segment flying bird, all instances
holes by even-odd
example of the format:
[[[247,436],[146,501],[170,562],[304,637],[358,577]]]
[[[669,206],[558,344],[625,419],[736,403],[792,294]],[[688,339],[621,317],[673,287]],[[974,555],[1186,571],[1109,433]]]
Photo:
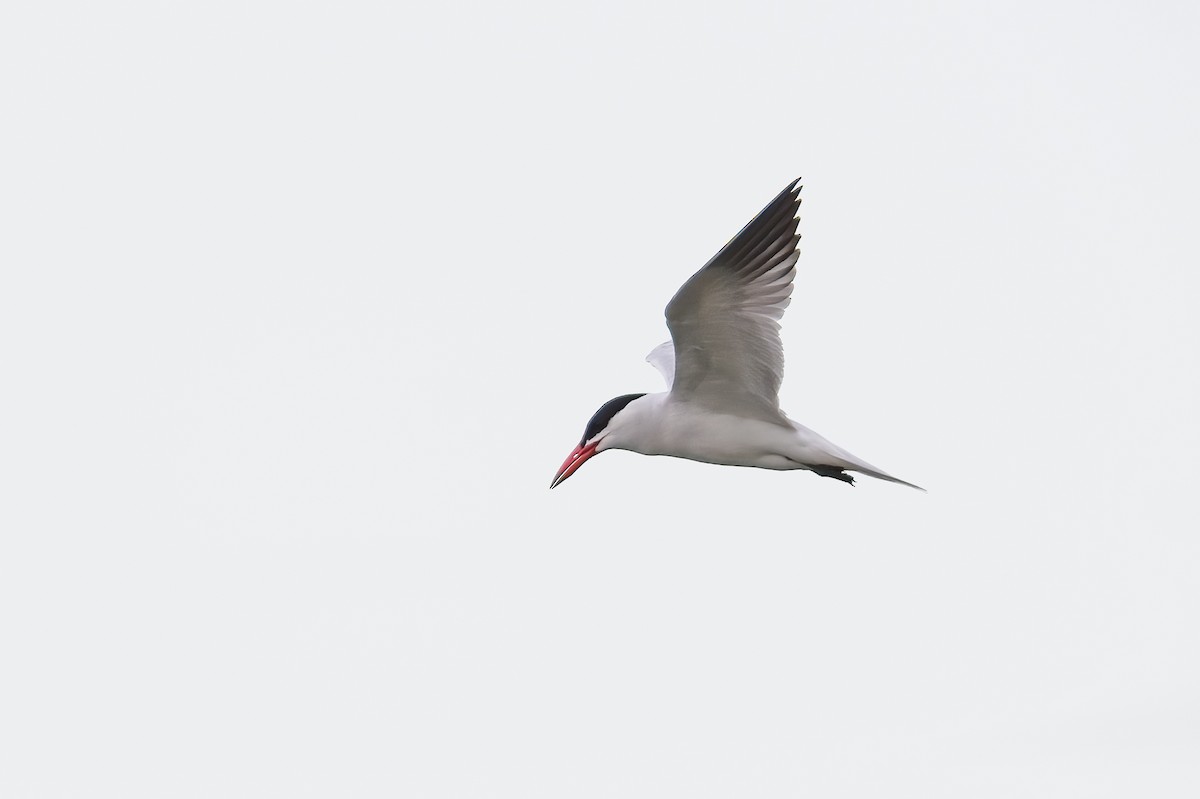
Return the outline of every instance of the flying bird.
[[[658,369],[667,383],[667,392],[623,395],[604,403],[588,422],[581,440],[556,473],[551,489],[568,478],[593,456],[610,449],[623,449],[647,455],[665,455],[716,464],[783,470],[806,470],[853,485],[852,471],[923,490],[856,457],[807,428],[789,419],[779,407],[778,397],[784,362],[779,322],[790,301],[799,253],[797,227],[801,185],[794,180],[677,291],[664,312],[672,340],[656,347],[645,359]]]

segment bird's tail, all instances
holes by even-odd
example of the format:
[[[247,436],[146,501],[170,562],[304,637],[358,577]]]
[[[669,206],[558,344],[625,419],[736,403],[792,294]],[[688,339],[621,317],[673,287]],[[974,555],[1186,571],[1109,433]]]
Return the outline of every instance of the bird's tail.
[[[920,486],[893,476],[855,456],[812,431],[796,423],[792,422],[806,441],[807,448],[819,450],[821,457],[817,460],[816,467],[810,466],[811,470],[823,475],[822,467],[829,471],[850,470],[882,480],[907,486],[924,492],[927,490]],[[833,476],[848,482],[854,482],[844,475],[829,474],[824,476]]]
[[[857,465],[850,465],[842,468],[849,469],[855,471],[883,480],[903,485],[925,492],[927,490],[922,487],[913,483],[900,479],[872,467],[868,468]]]

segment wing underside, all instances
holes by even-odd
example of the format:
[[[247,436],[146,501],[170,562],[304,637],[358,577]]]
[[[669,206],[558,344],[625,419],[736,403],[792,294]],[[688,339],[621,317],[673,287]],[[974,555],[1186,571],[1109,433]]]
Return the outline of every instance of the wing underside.
[[[797,218],[800,187],[794,180],[707,263],[683,285],[665,309],[673,341],[674,377],[670,392],[674,398],[703,405],[717,411],[757,415],[780,419],[778,392],[782,379],[784,361],[778,323],[790,301],[798,251]]]

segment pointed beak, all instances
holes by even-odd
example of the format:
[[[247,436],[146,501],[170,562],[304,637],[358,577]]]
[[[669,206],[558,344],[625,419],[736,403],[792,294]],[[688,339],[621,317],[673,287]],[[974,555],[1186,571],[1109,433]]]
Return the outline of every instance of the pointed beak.
[[[589,444],[581,444],[574,449],[564,462],[556,474],[550,488],[552,489],[572,475],[583,463],[594,455],[599,442],[594,442]]]

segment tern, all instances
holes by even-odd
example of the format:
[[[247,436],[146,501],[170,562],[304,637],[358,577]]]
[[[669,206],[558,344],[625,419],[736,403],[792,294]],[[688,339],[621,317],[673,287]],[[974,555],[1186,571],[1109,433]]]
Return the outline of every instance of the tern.
[[[603,404],[587,423],[582,439],[560,467],[550,487],[555,488],[595,455],[610,449],[623,449],[647,455],[663,455],[716,464],[780,470],[806,470],[853,485],[852,471],[923,490],[860,459],[807,428],[790,420],[779,407],[778,392],[782,381],[784,360],[779,321],[790,301],[799,253],[797,228],[801,180],[793,181],[678,290],[664,311],[672,340],[658,346],[645,358],[664,376],[668,392],[621,395]]]

